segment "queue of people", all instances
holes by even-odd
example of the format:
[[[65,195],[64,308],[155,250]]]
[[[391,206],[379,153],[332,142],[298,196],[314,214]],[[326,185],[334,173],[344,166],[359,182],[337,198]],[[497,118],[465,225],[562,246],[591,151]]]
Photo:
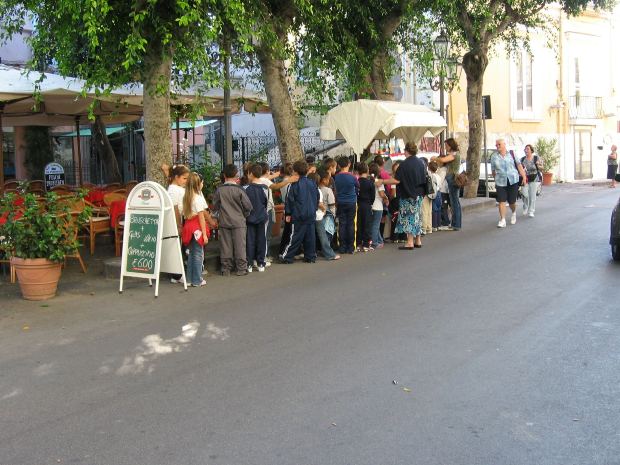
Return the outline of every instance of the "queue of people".
[[[208,242],[211,230],[217,228],[220,247],[221,274],[228,277],[233,271],[239,276],[265,271],[274,260],[269,255],[270,234],[275,217],[275,197],[280,197],[284,206],[284,226],[277,259],[280,264],[292,264],[297,258],[313,264],[319,255],[328,260],[340,260],[343,255],[382,249],[385,243],[398,243],[398,250],[413,250],[422,247],[422,236],[439,231],[459,231],[462,226],[462,215],[456,178],[460,167],[459,145],[452,137],[445,141],[445,154],[430,159],[419,158],[417,145],[406,143],[404,162],[393,161],[390,172],[385,170],[385,160],[379,154],[369,164],[362,162],[353,165],[349,157],[327,158],[317,167],[313,158],[285,164],[273,174],[266,163],[246,163],[241,174],[233,163],[224,167],[222,183],[214,193],[211,212],[202,194],[202,178],[182,165],[163,168],[169,180],[168,190],[174,205],[180,237],[187,252],[187,278],[194,287],[205,285],[204,246]],[[525,147],[525,155],[518,160],[506,147],[504,139],[498,139],[491,163],[496,184],[499,215],[498,228],[506,228],[506,204],[511,210],[510,224],[516,224],[516,202],[519,191],[523,198],[523,214],[534,218],[538,185],[541,181],[541,163],[530,144]],[[172,276],[172,283],[181,282],[181,276]],[[392,225],[388,238],[385,230],[388,223]]]

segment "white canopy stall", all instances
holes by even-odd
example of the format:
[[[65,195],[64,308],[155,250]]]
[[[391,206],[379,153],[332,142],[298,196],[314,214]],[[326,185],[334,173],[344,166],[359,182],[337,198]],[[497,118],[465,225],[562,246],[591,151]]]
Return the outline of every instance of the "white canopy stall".
[[[428,132],[434,137],[446,128],[446,122],[438,113],[424,106],[398,102],[363,99],[340,104],[329,111],[320,129],[320,137],[324,140],[344,139],[352,148],[356,154],[361,154],[375,139],[387,139],[394,137],[402,139],[406,142],[418,142]]]

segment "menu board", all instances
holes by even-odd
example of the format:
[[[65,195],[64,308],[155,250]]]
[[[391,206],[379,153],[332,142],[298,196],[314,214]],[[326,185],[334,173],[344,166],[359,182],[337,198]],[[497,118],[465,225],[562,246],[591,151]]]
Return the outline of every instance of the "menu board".
[[[156,267],[158,250],[158,231],[161,215],[157,213],[130,212],[128,222],[127,220],[125,233],[128,238],[126,265],[126,272],[139,273],[149,275],[154,275]]]

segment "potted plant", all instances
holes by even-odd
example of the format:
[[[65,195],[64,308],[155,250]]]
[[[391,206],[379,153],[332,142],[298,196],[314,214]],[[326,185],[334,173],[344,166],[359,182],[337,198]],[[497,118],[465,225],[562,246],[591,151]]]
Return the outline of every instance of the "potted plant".
[[[19,195],[9,193],[0,198],[0,247],[3,253],[10,257],[11,264],[15,269],[23,297],[29,300],[46,300],[55,295],[65,256],[75,254],[79,246],[77,239],[77,231],[87,222],[90,215],[90,208],[84,206],[82,193],[61,197],[52,192],[41,198],[29,193]]]
[[[552,171],[559,162],[560,155],[557,146],[557,139],[551,138],[539,137],[535,145],[535,154],[539,157],[542,164],[543,178],[543,185],[547,186],[551,184],[553,175]]]

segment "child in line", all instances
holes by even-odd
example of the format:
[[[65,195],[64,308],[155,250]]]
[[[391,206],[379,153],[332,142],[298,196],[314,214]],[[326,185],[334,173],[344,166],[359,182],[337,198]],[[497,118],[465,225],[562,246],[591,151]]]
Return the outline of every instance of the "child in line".
[[[197,173],[193,172],[189,174],[183,199],[183,215],[185,219],[182,236],[183,244],[189,248],[189,253],[187,267],[187,278],[192,287],[199,287],[203,286],[207,283],[202,277],[202,273],[204,258],[204,247],[208,240],[208,230],[205,217],[205,211],[207,208],[207,204],[202,194],[202,179]]]
[[[326,231],[326,225],[329,221],[332,234],[335,226],[332,213],[335,209],[335,199],[330,189],[326,187],[329,182],[329,174],[324,169],[320,169],[315,173],[307,176],[319,186],[319,207],[316,212],[316,231],[321,247],[321,251],[324,257],[328,260],[337,260],[342,258],[334,252],[330,244],[332,235]]]
[[[376,249],[384,247],[384,241],[381,232],[381,223],[384,212],[384,206],[388,203],[388,199],[385,193],[385,186],[382,184],[376,187],[374,180],[381,179],[381,167],[376,163],[374,162],[369,165],[369,172],[373,181],[374,193],[375,195],[372,206],[371,219],[371,227],[372,247]]]
[[[291,237],[279,262],[287,264],[293,263],[295,256],[303,244],[305,262],[313,264],[316,260],[316,245],[315,230],[316,212],[319,201],[319,191],[315,183],[306,177],[308,166],[305,161],[298,161],[293,164],[293,171],[299,176],[299,180],[291,184],[286,198],[285,209],[285,221],[291,223]]]
[[[359,176],[358,182],[359,184],[359,192],[357,200],[357,228],[356,243],[358,252],[367,252],[371,250],[372,234],[372,207],[375,197],[375,189],[374,180],[369,178],[369,172],[367,164],[363,162],[359,162],[356,166],[356,170]]]
[[[174,209],[175,216],[179,237],[181,239],[183,226],[182,216],[183,206],[183,200],[185,193],[185,188],[190,172],[190,170],[185,166],[180,164],[171,166],[164,164],[160,167],[168,182],[168,186],[167,191],[171,198]],[[172,284],[183,283],[182,276],[183,275],[178,274],[172,275],[170,280]]]
[[[213,198],[214,209],[219,211],[218,221],[219,225],[221,270],[222,276],[229,276],[233,267],[233,258],[237,276],[247,275],[246,241],[247,228],[246,220],[253,208],[249,198],[242,187],[238,185],[238,170],[234,164],[229,164],[224,167],[224,184],[218,187]]]
[[[339,235],[340,248],[339,252],[344,253],[353,254],[355,246],[355,236],[354,223],[356,211],[357,195],[359,191],[359,183],[353,174],[349,172],[350,168],[350,160],[346,157],[341,157],[336,161],[340,168],[340,172],[334,176],[334,180],[336,191],[337,211],[339,226],[338,237]]]
[[[246,243],[247,259],[248,265],[247,269],[250,274],[253,270],[253,263],[256,262],[258,272],[264,272],[266,264],[265,258],[267,251],[268,202],[269,188],[259,180],[263,174],[262,166],[255,164],[250,167],[248,176],[250,183],[245,187],[245,191],[252,205],[252,211],[246,219],[247,229]]]
[[[428,196],[432,201],[432,230],[433,232],[437,231],[441,223],[441,216],[442,196],[440,191],[441,177],[437,174],[438,164],[434,161],[429,162],[429,169],[435,192],[435,194],[431,194]]]
[[[273,179],[278,176],[278,173],[272,174],[268,163],[264,162],[258,163],[262,170],[262,175],[259,177],[258,182],[264,185],[268,188],[268,216],[267,239],[267,255],[266,262],[268,267],[271,263],[272,259],[269,255],[269,245],[271,242],[272,236],[271,231],[276,219],[275,209],[275,205],[272,191]]]

